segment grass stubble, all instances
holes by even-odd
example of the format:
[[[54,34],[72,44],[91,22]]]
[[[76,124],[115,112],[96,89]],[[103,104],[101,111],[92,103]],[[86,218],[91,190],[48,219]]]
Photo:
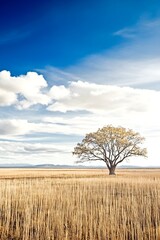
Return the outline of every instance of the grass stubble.
[[[107,176],[107,170],[17,170],[0,170],[0,240],[7,240],[81,240],[159,240],[160,212],[160,174],[159,170],[119,170],[116,177]]]

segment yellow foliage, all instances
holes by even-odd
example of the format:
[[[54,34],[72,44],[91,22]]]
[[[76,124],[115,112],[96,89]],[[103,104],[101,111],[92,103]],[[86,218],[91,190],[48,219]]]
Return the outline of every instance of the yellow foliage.
[[[147,156],[147,152],[146,148],[142,148],[141,145],[145,139],[137,132],[135,132],[131,129],[127,129],[123,127],[114,127],[111,125],[109,125],[102,128],[95,132],[87,134],[80,144],[79,142],[74,149],[74,150],[73,154],[78,156],[80,158],[79,162],[90,161],[100,160],[104,161],[109,169],[115,167],[124,160],[134,156],[141,156],[145,157]]]

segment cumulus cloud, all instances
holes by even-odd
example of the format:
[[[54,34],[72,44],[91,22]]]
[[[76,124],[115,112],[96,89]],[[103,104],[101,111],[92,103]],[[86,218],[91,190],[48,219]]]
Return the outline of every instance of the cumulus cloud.
[[[65,88],[66,87],[62,85],[60,86],[55,86],[51,87],[51,88],[48,94],[52,99],[56,100],[65,99],[69,97],[70,97],[70,93],[69,89]]]
[[[10,92],[2,89],[0,89],[0,106],[9,106],[15,104],[16,104],[17,100],[17,96],[14,92]]]
[[[151,90],[140,89],[136,89],[129,87],[122,87],[116,86],[95,84],[86,82],[79,81],[77,82],[71,82],[68,87],[69,88],[63,86],[63,90],[65,89],[63,97],[59,98],[55,97],[56,102],[48,107],[48,110],[53,111],[59,111],[63,112],[83,110],[95,113],[105,113],[110,111],[114,112],[115,111],[131,114],[130,113],[142,112],[144,113],[149,111],[153,111],[158,108],[156,108],[156,104],[160,99],[160,92]],[[61,90],[62,86],[57,87],[57,92]],[[66,92],[70,92],[70,97],[66,96]]]
[[[46,81],[43,77],[42,75],[39,75],[35,72],[29,72],[25,75],[15,76],[17,77],[11,76],[11,75],[9,71],[4,70],[0,72],[0,93],[2,93],[0,99],[0,105],[3,106],[7,106],[12,105],[16,103],[17,107],[21,109],[30,107],[31,105],[40,104],[46,105],[49,103],[50,99],[43,91],[47,86],[47,82]],[[20,97],[19,99],[17,98]]]

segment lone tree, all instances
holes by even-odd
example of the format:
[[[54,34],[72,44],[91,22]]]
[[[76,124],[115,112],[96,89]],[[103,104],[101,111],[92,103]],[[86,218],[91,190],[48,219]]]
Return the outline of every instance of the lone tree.
[[[147,152],[146,148],[142,148],[139,146],[143,143],[144,139],[140,134],[132,130],[121,127],[114,127],[109,125],[100,129],[96,132],[90,133],[86,135],[82,142],[77,144],[77,145],[74,149],[73,154],[78,156],[80,158],[79,162],[91,161],[100,160],[105,162],[109,170],[109,175],[115,175],[115,170],[118,164],[129,158],[133,156],[142,156],[147,157]]]

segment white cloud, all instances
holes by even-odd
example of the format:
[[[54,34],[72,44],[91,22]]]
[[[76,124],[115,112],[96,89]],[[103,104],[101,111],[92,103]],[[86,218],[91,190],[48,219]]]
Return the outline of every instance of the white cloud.
[[[32,129],[32,124],[27,121],[28,120],[14,119],[0,119],[0,136],[5,138],[5,136],[7,137],[14,136],[23,135],[30,132]]]
[[[37,69],[37,71],[43,74],[46,78],[47,79],[51,82],[53,83],[53,82],[57,84],[61,83],[62,85],[63,81],[65,83],[72,80],[80,80],[80,78],[75,75],[71,73],[66,71],[66,70],[59,69],[55,67],[51,66],[53,67],[49,66],[51,67],[46,67],[46,69]]]
[[[40,143],[34,143],[16,142],[4,141],[0,141],[0,147],[1,163],[16,163],[41,164],[45,163],[60,164],[72,164],[73,162],[69,158],[70,156],[72,159],[72,155],[68,154],[72,151],[72,147],[70,144],[64,143],[66,144]],[[68,162],[65,161],[68,157]]]
[[[122,87],[116,86],[95,84],[86,82],[79,81],[77,82],[71,82],[68,87],[62,87],[65,89],[63,97],[54,100],[58,100],[47,108],[51,111],[59,111],[63,112],[83,110],[95,113],[105,113],[110,111],[115,112],[122,112],[127,114],[141,112],[141,113],[157,111],[156,103],[160,101],[160,93],[159,91],[140,89],[136,89],[129,87]],[[61,90],[62,86],[56,86],[57,92]],[[69,99],[65,92],[70,92],[70,97]]]
[[[124,29],[119,30],[114,33],[113,35],[118,36],[120,36],[126,38],[133,38],[137,35],[136,34],[134,27],[133,29],[128,28],[124,28]]]
[[[35,137],[38,133],[45,134],[54,134],[73,135],[81,135],[85,133],[86,133],[86,129],[81,127],[82,126],[78,127],[78,125],[74,126],[67,121],[66,124],[64,119],[62,117],[62,121],[59,122],[59,119],[56,123],[53,119],[53,121],[50,121],[49,118],[44,118],[44,120],[40,118],[39,122],[29,122],[28,120],[18,119],[0,119],[0,138],[4,139],[21,140],[19,139],[25,140],[25,136],[31,134],[33,134],[35,139]],[[37,141],[41,140],[41,136],[40,139],[37,136]]]
[[[25,75],[21,75],[16,77],[12,77],[9,71],[0,71],[0,90],[2,94],[0,98],[0,105],[3,106],[7,105],[5,106],[11,105],[16,103],[17,107],[22,108],[27,108],[31,106],[31,105],[40,104],[46,105],[48,104],[50,100],[49,96],[41,91],[47,87],[47,83],[45,79],[44,79],[42,75],[39,75],[35,72],[29,72]],[[16,101],[19,95],[21,99],[22,97],[22,100],[20,99]]]
[[[145,20],[143,19],[134,26],[132,27],[127,27],[119,30],[113,33],[113,35],[118,36],[120,36],[124,38],[138,38],[142,37],[147,34],[147,36],[153,38],[153,35],[160,33],[159,26],[160,28],[160,19],[150,20]]]
[[[51,87],[51,88],[48,94],[51,98],[56,100],[65,99],[69,97],[70,97],[70,93],[69,89],[65,88],[62,84],[61,86],[55,86]]]
[[[11,92],[1,89],[0,90],[0,106],[9,106],[15,104],[16,104],[17,100],[17,95],[15,93]]]

